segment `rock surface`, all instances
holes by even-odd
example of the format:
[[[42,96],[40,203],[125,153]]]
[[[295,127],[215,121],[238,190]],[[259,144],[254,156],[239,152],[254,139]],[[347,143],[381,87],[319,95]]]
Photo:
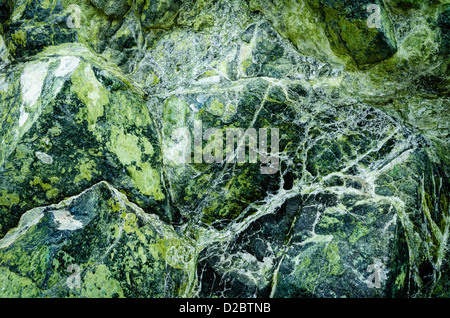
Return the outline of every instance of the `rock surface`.
[[[77,297],[103,298],[110,297],[179,297],[189,295],[193,286],[195,275],[194,248],[188,241],[178,236],[173,229],[161,221],[158,217],[146,213],[137,206],[129,202],[125,196],[105,182],[101,182],[77,196],[45,208],[36,208],[24,214],[18,226],[4,237],[0,246],[0,267],[2,287],[0,295],[4,297]]]
[[[448,297],[450,293],[450,258],[448,252],[450,224],[450,188],[448,40],[449,6],[443,1],[428,1],[241,0],[223,1],[163,0],[159,1],[21,0],[0,2],[0,267],[1,297]],[[236,137],[230,145],[225,139],[229,135]],[[245,149],[244,157],[233,147]]]

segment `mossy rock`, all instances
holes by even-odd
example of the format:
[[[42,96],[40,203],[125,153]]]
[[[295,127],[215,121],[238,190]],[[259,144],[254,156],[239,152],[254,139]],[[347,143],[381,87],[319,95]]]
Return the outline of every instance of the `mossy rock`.
[[[92,0],[92,2],[97,8],[102,10],[107,16],[111,16],[116,18],[120,18],[121,17],[131,8],[130,1],[128,0],[115,1],[107,0]]]
[[[385,6],[382,1],[368,1],[364,0],[350,1],[319,0],[317,1],[309,1],[311,5],[314,9],[319,11],[327,26],[326,32],[333,49],[339,54],[345,53],[349,54],[359,66],[377,63],[393,56],[397,51],[397,44],[393,27]],[[370,5],[376,4],[376,12],[368,11]],[[369,21],[372,13],[377,15],[374,21]],[[368,22],[372,22],[375,26],[370,26]]]
[[[18,226],[0,241],[0,279],[3,283],[0,293],[3,297],[63,297],[101,298],[182,297],[188,295],[193,285],[194,275],[193,248],[189,242],[179,237],[172,228],[163,223],[159,218],[147,214],[141,209],[128,201],[126,197],[106,182],[102,182],[85,191],[76,197],[71,198],[52,206],[32,210],[24,214]]]
[[[448,6],[445,1],[405,0],[380,1],[288,0],[150,1],[62,0],[0,1],[0,272],[0,297],[29,297],[316,297],[448,297],[450,291],[448,241],[450,230],[448,72],[446,35]],[[226,135],[247,131],[251,138],[241,139],[245,155],[227,160]],[[259,141],[269,150],[278,143],[276,162],[265,162]],[[380,26],[371,27],[373,12],[366,11],[371,3],[380,7]],[[189,161],[179,161],[183,144],[191,137]],[[264,129],[268,130],[267,141],[261,139]]]
[[[179,11],[181,6],[182,2],[181,0],[159,0],[155,1],[145,0],[138,0],[134,3],[138,12],[141,12],[141,22],[144,29],[161,28],[169,28],[174,22],[175,18]]]
[[[7,76],[9,90],[2,93],[2,129],[9,132],[2,136],[0,189],[6,199],[1,203],[2,225],[2,234],[16,224],[21,214],[31,208],[57,202],[65,197],[74,195],[103,179],[109,181],[128,194],[143,207],[152,207],[171,219],[162,209],[161,203],[168,199],[162,181],[158,133],[149,112],[140,96],[130,92],[127,85],[106,71],[80,57],[72,56],[63,56],[42,59],[25,65]],[[11,199],[17,196],[21,197],[19,201]]]
[[[440,27],[441,31],[441,40],[439,53],[443,55],[449,54],[450,52],[450,22],[449,24],[450,18],[450,9],[447,9],[440,14],[438,20],[438,26]]]
[[[22,58],[39,53],[47,47],[64,43],[70,43],[77,42],[78,38],[76,30],[70,29],[67,24],[69,16],[65,11],[60,1],[56,0],[44,2],[36,0],[24,1],[14,6],[14,10],[9,14],[8,18],[11,17],[3,27],[5,32],[5,40],[11,54],[15,58]]]

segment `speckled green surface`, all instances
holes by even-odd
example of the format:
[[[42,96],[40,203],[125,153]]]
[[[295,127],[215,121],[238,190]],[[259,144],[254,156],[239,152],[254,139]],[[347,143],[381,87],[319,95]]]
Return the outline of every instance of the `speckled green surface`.
[[[0,297],[129,297],[171,298],[182,297],[367,297],[450,297],[450,261],[448,250],[450,225],[449,76],[449,5],[447,1],[248,0],[217,1],[203,0],[107,0],[0,0]],[[279,129],[279,167],[274,175],[260,172],[265,163],[252,161],[248,153],[245,162],[197,162],[179,164],[175,159],[182,141],[173,136],[183,128],[186,136],[195,136],[200,121],[204,130],[215,127],[218,136],[240,129]],[[380,8],[379,25],[374,29],[366,22],[372,13],[366,10],[370,4]],[[211,152],[222,144],[207,138],[201,141],[204,152]]]

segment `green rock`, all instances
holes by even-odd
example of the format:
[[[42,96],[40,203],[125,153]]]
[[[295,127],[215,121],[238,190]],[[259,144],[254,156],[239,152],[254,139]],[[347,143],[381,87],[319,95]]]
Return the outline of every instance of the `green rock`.
[[[312,0],[271,2],[264,0],[250,0],[252,9],[260,11],[272,22],[279,32],[290,39],[302,51],[307,54],[314,54],[324,58],[327,54],[329,59],[345,61],[349,55],[359,67],[372,64],[378,63],[393,56],[397,51],[397,43],[393,27],[386,8],[382,2],[361,0],[356,1]],[[376,23],[369,24],[375,17],[370,14],[376,9]],[[375,5],[374,9],[370,5]]]
[[[438,21],[438,26],[440,27],[441,31],[441,35],[440,54],[441,54],[445,55],[450,53],[450,9],[446,9],[448,10],[442,12],[439,16]]]
[[[7,0],[4,0],[0,1],[0,24],[2,24],[6,21],[7,21],[11,13],[12,5],[12,1]]]
[[[18,226],[0,241],[0,279],[2,286],[0,293],[1,297],[73,297],[100,298],[181,297],[189,295],[194,281],[194,249],[189,241],[179,237],[173,229],[165,224],[156,216],[147,214],[135,204],[130,203],[126,197],[106,182],[102,182],[88,189],[77,196],[48,207],[31,210],[23,215]]]
[[[159,0],[155,1],[151,0],[136,0],[135,5],[138,11],[141,12],[141,21],[143,29],[162,28],[166,28],[170,27],[173,23],[176,16],[179,11],[182,1],[180,0]]]
[[[81,56],[53,55],[23,65],[8,75],[4,86],[10,88],[1,94],[2,106],[2,130],[7,131],[2,137],[0,181],[0,188],[7,198],[19,195],[20,201],[7,199],[1,204],[2,234],[15,224],[22,213],[31,208],[57,202],[65,197],[75,195],[90,186],[104,180],[109,181],[145,207],[154,206],[164,218],[171,218],[160,204],[168,199],[162,183],[158,133],[148,110],[140,96],[130,91],[127,85],[107,71],[86,60]]]
[[[329,0],[309,1],[311,5],[315,10],[319,10],[322,18],[327,26],[325,31],[330,41],[332,48],[337,52],[347,52],[359,66],[377,63],[393,56],[397,51],[397,45],[392,24],[387,13],[387,9],[384,5],[382,1],[368,1],[364,0],[352,1],[341,1]],[[371,13],[375,14],[372,21]],[[370,5],[375,5],[372,10]]]
[[[11,53],[14,58],[21,58],[38,53],[45,49],[46,47],[60,44],[78,42],[77,33],[68,27],[67,22],[68,16],[65,12],[59,0],[47,1],[32,0],[26,1],[18,1],[14,7],[11,17],[3,27],[5,31],[5,41]]]
[[[321,146],[307,155],[304,174],[297,177],[297,183],[262,206],[254,205],[239,226],[231,225],[227,229],[239,228],[238,234],[218,245],[212,245],[201,253],[201,267],[205,279],[201,282],[204,294],[220,295],[226,290],[226,297],[336,297],[406,297],[413,294],[427,296],[442,282],[437,274],[446,254],[442,252],[442,239],[448,229],[448,207],[446,199],[439,203],[440,196],[447,197],[448,181],[441,178],[446,173],[430,161],[426,151],[420,148],[421,139],[398,127],[392,120],[373,109],[346,108],[344,114],[317,113],[310,129],[310,135],[305,136],[305,148],[314,149],[313,144]],[[372,285],[370,266],[377,266],[376,278],[380,283],[375,289]],[[295,175],[296,166],[289,166],[283,172],[284,176]],[[322,129],[328,125],[335,128],[327,132]],[[321,134],[313,135],[315,125]],[[356,138],[360,126],[364,132]],[[423,228],[425,218],[426,228],[434,229],[430,232]],[[338,118],[346,118],[345,122],[339,122]],[[339,151],[333,150],[333,141]],[[339,177],[340,182],[330,180]]]
[[[134,297],[243,298],[268,297],[295,298],[363,298],[448,297],[450,292],[448,243],[450,227],[449,83],[446,33],[448,29],[448,5],[445,1],[401,0],[384,1],[284,0],[155,1],[57,0],[0,1],[0,297],[84,297],[89,298]]]
[[[119,1],[103,0],[92,0],[92,2],[97,8],[102,10],[107,16],[112,16],[118,18],[122,17],[130,8],[130,1],[126,0]]]

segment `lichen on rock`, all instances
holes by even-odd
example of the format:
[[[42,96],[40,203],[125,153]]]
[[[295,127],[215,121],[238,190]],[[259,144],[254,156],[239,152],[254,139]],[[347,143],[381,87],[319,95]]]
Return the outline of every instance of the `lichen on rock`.
[[[0,0],[0,297],[173,298],[183,297],[378,298],[430,297],[445,298],[450,295],[450,260],[448,252],[450,224],[450,185],[448,52],[449,8],[445,1],[400,0],[385,1],[285,0],[201,0],[120,0]]]
[[[78,297],[99,298],[122,297],[180,297],[189,295],[194,279],[194,250],[189,241],[179,237],[174,230],[154,215],[149,215],[132,203],[121,193],[105,182],[101,182],[77,196],[44,209],[40,208],[29,211],[23,215],[17,228],[7,234],[0,242],[2,278],[7,279],[8,275],[14,277],[5,281],[0,292],[3,297]],[[71,284],[68,273],[79,275],[80,285]]]

